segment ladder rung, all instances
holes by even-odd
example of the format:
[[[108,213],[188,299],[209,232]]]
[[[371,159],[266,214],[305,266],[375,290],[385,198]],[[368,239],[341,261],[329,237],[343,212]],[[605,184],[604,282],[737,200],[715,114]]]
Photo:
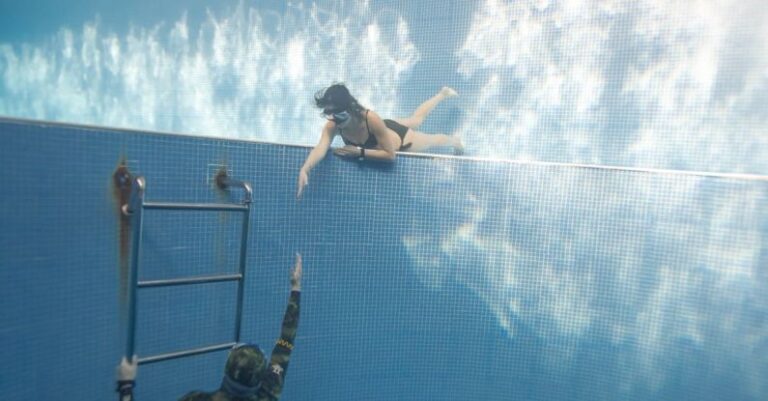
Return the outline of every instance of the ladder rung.
[[[248,211],[248,206],[236,204],[197,203],[181,203],[159,202],[143,202],[143,208],[146,209],[179,210],[201,210],[224,211]]]
[[[169,353],[150,356],[138,359],[138,364],[147,364],[166,360],[195,355],[231,348],[237,344],[236,342],[225,343],[216,345]]]
[[[180,285],[208,283],[230,281],[238,281],[242,279],[242,274],[230,274],[228,275],[205,276],[173,279],[157,280],[139,281],[137,284],[139,288],[154,287],[160,287]]]

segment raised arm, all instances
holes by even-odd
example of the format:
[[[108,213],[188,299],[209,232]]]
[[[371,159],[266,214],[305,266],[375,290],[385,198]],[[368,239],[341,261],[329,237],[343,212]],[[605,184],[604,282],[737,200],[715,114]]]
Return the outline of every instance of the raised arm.
[[[296,263],[291,275],[291,292],[286,311],[284,317],[281,331],[281,335],[273,349],[270,360],[270,364],[262,381],[264,389],[276,400],[280,397],[283,386],[291,352],[294,346],[294,341],[298,325],[302,270],[302,259],[300,254],[296,254]]]
[[[304,188],[309,182],[309,172],[325,157],[333,139],[335,128],[335,124],[330,121],[324,126],[319,142],[311,151],[300,170],[297,185],[297,199],[301,197]]]

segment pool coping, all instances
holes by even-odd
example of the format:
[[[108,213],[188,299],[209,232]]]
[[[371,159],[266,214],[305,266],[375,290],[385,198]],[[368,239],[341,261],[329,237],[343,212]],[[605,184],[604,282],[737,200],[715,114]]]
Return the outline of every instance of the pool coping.
[[[515,160],[494,158],[490,157],[460,156],[440,154],[409,152],[397,152],[399,157],[409,157],[431,159],[456,159],[480,162],[486,162],[553,167],[566,167],[583,169],[630,172],[665,175],[694,176],[716,178],[768,182],[768,175],[744,173],[727,173],[687,170],[680,170],[634,167],[572,163],[553,162],[529,160]],[[122,132],[136,134],[143,134],[213,140],[273,145],[289,147],[312,149],[315,145],[304,145],[261,140],[225,137],[143,129],[114,127],[85,124],[33,119],[14,117],[0,116],[0,123],[21,124],[43,126],[52,126],[85,130]]]

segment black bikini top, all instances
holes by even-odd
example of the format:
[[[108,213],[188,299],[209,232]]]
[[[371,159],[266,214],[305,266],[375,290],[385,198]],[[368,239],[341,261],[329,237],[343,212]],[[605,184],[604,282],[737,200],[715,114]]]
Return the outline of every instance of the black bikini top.
[[[368,122],[368,114],[369,110],[366,110],[365,117],[365,121],[368,134],[368,138],[364,144],[355,143],[349,140],[343,136],[343,129],[339,128],[343,142],[347,145],[352,145],[368,149],[374,149],[378,144],[376,137],[371,133],[370,128]]]

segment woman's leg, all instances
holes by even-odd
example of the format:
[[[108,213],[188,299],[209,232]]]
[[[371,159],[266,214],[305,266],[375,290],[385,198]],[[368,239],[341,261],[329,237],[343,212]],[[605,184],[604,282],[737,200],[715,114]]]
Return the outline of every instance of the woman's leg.
[[[454,136],[443,134],[427,134],[411,129],[407,133],[403,142],[406,145],[410,145],[403,151],[412,152],[424,152],[434,147],[449,146],[453,148],[454,154],[459,155],[463,154],[464,148],[462,141],[458,136]]]
[[[415,129],[420,126],[431,111],[443,100],[450,97],[458,96],[457,92],[451,88],[447,87],[443,87],[437,94],[420,105],[410,117],[394,119],[399,123],[410,128]]]

